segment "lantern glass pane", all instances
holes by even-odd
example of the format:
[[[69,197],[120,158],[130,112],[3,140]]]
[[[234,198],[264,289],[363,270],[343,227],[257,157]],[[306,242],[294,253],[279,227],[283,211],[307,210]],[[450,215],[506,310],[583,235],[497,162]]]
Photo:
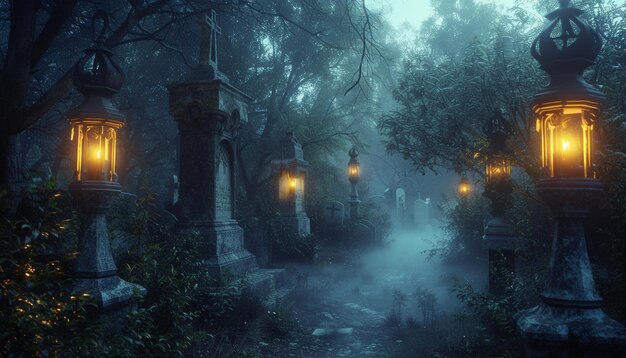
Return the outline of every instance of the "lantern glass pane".
[[[93,180],[116,181],[117,176],[115,172],[116,150],[116,127],[110,126],[106,123],[85,121],[80,120],[74,122],[70,139],[76,143],[76,165],[75,180]]]
[[[595,118],[595,112],[581,107],[569,106],[543,112],[537,124],[537,131],[541,133],[542,151],[542,165],[548,172],[550,177],[592,177],[593,125]]]
[[[350,177],[354,178],[359,177],[359,165],[357,164],[351,163],[353,164],[349,164],[348,169],[349,173],[348,171],[349,177]]]

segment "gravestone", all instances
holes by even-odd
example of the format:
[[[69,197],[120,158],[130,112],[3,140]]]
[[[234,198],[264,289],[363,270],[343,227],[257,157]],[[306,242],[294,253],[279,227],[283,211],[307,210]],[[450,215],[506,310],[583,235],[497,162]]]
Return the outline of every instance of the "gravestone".
[[[277,156],[272,162],[272,166],[276,180],[275,181],[279,202],[279,216],[273,219],[272,223],[279,232],[295,234],[301,236],[305,236],[310,234],[310,220],[305,211],[304,198],[304,188],[307,163],[303,158],[303,152],[300,144],[295,137],[293,132],[287,132],[281,141],[280,146],[280,150]]]
[[[257,268],[255,257],[244,248],[243,230],[234,218],[235,207],[234,203],[236,143],[239,127],[247,121],[248,109],[252,101],[250,97],[229,83],[226,77],[221,75],[217,68],[216,32],[217,28],[214,17],[203,30],[205,34],[211,33],[210,39],[204,36],[201,50],[203,61],[198,69],[190,72],[188,80],[181,82],[167,85],[169,92],[169,111],[178,125],[180,139],[179,162],[179,200],[175,209],[175,214],[178,219],[176,227],[181,234],[199,233],[205,245],[203,249],[209,272],[221,278],[226,272],[241,274]]]
[[[387,203],[387,199],[381,195],[375,195],[368,198],[363,206],[365,211],[366,217],[381,217],[389,214],[389,207]]]
[[[414,207],[413,203],[418,199],[418,185],[413,179],[405,176],[390,186],[386,191],[386,196],[391,196],[393,200],[393,205],[395,208],[398,222],[404,225],[414,225],[415,222],[414,217]]]
[[[357,238],[361,242],[371,243],[376,241],[376,230],[375,225],[371,222],[367,220],[361,220],[355,225],[354,232]]]
[[[177,175],[172,175],[167,185],[168,189],[168,196],[165,205],[165,209],[173,213],[176,205],[179,200],[179,190],[180,184]]]
[[[325,204],[323,209],[324,211],[323,215],[326,228],[331,229],[335,229],[339,228],[343,225],[344,215],[344,204],[340,202],[336,201],[330,201]]]
[[[430,224],[431,218],[430,216],[431,212],[430,203],[430,199],[425,200],[421,199],[421,195],[418,195],[418,199],[414,202],[414,216],[415,224],[422,228]]]

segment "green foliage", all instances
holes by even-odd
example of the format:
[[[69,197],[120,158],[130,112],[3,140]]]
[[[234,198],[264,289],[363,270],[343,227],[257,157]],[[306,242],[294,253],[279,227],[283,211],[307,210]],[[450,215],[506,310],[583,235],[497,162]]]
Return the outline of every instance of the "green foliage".
[[[75,346],[94,332],[83,329],[86,321],[89,295],[77,293],[72,294],[66,272],[73,255],[54,255],[54,249],[59,246],[59,242],[69,230],[71,212],[62,206],[63,194],[49,191],[49,184],[38,187],[30,193],[27,212],[29,217],[15,220],[3,219],[0,225],[0,355],[57,356]]]
[[[476,195],[471,195],[466,198],[460,198],[456,200],[452,200],[445,198],[441,205],[444,216],[444,220],[445,224],[444,229],[445,237],[438,242],[438,247],[429,251],[429,255],[440,255],[447,258],[453,258],[458,256],[462,256],[471,258],[484,255],[482,247],[482,239],[487,205],[485,200],[482,196]]]
[[[435,319],[436,309],[436,305],[437,299],[435,295],[431,290],[418,287],[414,293],[414,297],[416,298],[417,302],[417,306],[422,314],[422,322],[424,326],[430,326],[434,325]]]
[[[312,261],[316,255],[320,244],[318,237],[312,234],[310,235],[300,235],[285,227],[279,225],[275,225],[270,236],[272,255],[272,261]]]

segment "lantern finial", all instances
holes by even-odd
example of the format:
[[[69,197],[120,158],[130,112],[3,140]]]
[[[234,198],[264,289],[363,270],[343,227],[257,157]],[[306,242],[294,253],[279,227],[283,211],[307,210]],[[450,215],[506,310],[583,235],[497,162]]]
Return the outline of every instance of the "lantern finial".
[[[94,13],[92,20],[92,30],[94,42],[93,46],[85,50],[85,56],[78,61],[75,65],[73,75],[74,83],[81,93],[86,95],[96,93],[104,95],[113,95],[119,91],[124,81],[124,73],[118,65],[111,58],[113,54],[109,49],[105,47],[106,36],[105,34],[109,24],[108,15],[103,10],[99,10]],[[98,22],[102,25],[98,31]]]

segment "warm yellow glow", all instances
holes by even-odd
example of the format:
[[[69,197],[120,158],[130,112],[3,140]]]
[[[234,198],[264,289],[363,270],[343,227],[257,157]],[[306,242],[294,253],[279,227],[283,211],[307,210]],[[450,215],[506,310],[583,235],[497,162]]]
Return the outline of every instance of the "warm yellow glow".
[[[297,182],[296,178],[291,178],[290,183],[291,188],[294,189],[297,187]]]
[[[577,101],[571,100],[536,104],[533,109],[537,115],[536,131],[541,135],[541,162],[550,177],[593,177],[593,129],[599,104],[589,101]]]
[[[116,143],[117,129],[121,128],[123,123],[112,121],[105,121],[101,119],[96,119],[75,119],[71,120],[72,124],[70,140],[76,142],[76,162],[74,179],[79,181],[82,180],[99,180],[114,181],[116,177],[115,173],[116,159]]]
[[[571,149],[571,145],[569,141],[569,140],[566,139],[562,139],[562,150],[565,152],[570,150]]]

